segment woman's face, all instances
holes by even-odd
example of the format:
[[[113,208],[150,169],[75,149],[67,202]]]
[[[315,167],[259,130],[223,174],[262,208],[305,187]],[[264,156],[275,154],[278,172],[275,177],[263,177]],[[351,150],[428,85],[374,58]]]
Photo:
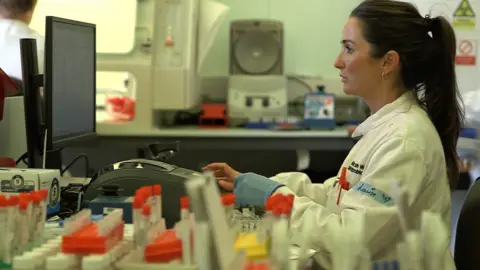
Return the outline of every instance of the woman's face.
[[[367,41],[363,38],[362,30],[358,19],[351,17],[344,26],[342,33],[342,50],[335,60],[334,67],[340,70],[340,75],[344,88],[344,92],[348,95],[353,95],[368,99],[376,92],[376,88],[381,84],[382,76],[382,61],[375,59],[370,56],[371,47]]]

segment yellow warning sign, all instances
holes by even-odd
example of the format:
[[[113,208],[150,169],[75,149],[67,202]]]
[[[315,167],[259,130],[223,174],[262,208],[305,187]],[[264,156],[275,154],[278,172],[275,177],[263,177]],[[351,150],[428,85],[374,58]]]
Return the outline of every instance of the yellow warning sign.
[[[461,0],[460,4],[453,14],[453,26],[458,29],[468,30],[475,29],[476,23],[476,16],[474,11],[469,1],[467,0]]]

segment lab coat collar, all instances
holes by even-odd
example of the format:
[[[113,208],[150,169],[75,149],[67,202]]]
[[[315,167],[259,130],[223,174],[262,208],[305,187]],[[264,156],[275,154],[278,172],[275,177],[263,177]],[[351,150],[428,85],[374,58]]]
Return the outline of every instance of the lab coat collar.
[[[8,24],[12,25],[13,24],[17,25],[24,26],[28,27],[28,24],[23,21],[19,20],[13,19],[0,18],[0,23],[4,24]]]
[[[20,31],[25,31],[22,29],[30,29],[28,24],[20,20],[10,19],[0,18],[0,25],[4,25],[3,27],[7,26],[6,27],[10,30],[8,31],[13,31],[14,34],[16,34]]]
[[[408,111],[415,102],[414,94],[412,91],[408,91],[393,102],[386,105],[369,117],[356,128],[352,135],[353,138],[360,137],[366,135],[370,131],[374,129],[390,119],[396,114]]]

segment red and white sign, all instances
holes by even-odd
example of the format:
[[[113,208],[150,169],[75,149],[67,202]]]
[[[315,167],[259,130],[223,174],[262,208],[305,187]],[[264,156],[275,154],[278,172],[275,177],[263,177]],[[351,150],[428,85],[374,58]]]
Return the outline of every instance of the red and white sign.
[[[477,41],[475,40],[460,40],[457,45],[456,62],[457,65],[468,65],[466,66],[476,65],[477,49]]]

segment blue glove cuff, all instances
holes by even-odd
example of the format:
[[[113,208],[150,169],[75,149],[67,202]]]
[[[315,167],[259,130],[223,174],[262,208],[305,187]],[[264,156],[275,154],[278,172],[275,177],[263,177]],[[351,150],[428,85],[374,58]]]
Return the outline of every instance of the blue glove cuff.
[[[280,187],[285,186],[268,178],[257,174],[251,173],[245,173],[239,175],[235,178],[234,185],[234,193],[236,197],[236,203],[241,206],[247,205],[258,206],[264,206],[267,199]]]

